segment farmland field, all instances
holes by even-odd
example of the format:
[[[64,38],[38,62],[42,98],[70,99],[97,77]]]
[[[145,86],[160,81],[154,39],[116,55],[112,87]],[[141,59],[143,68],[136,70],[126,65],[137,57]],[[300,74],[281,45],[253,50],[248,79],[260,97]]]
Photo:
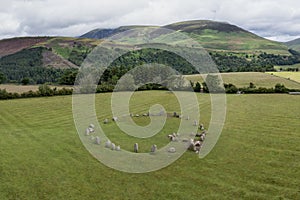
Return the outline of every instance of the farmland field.
[[[72,116],[72,97],[66,96],[0,101],[0,199],[150,199],[270,199],[300,199],[300,147],[299,104],[300,96],[272,94],[273,95],[227,95],[227,117],[223,132],[217,144],[211,153],[203,159],[199,159],[195,153],[187,151],[181,158],[171,165],[158,171],[144,174],[129,174],[110,169],[92,157],[83,146],[76,131]],[[178,109],[178,103],[170,92],[162,91],[148,91],[144,92],[136,92],[130,102],[130,111],[136,113],[142,113],[148,110],[148,106],[159,102],[164,105],[167,111],[173,111]],[[153,142],[158,143],[158,148],[168,142],[165,135],[177,127],[178,122],[171,118],[160,134],[148,139],[138,139],[142,151],[147,152]],[[123,148],[130,150],[136,139],[123,135],[114,123],[110,123],[105,126],[100,124],[113,142],[120,143]],[[99,121],[111,116],[110,111],[110,93],[96,95],[96,107]],[[207,125],[210,118],[210,111],[209,95],[198,94],[201,113],[201,122]],[[135,119],[138,124],[147,124],[148,118]]]
[[[300,88],[300,84],[294,82],[281,77],[275,76],[271,75],[271,73],[276,74],[275,72],[268,73],[252,72],[238,72],[236,73],[221,73],[221,77],[222,77],[224,83],[231,83],[237,86],[238,87],[248,87],[250,82],[254,83],[257,87],[265,87],[269,88],[273,87],[278,83],[284,84],[287,88],[294,89],[298,89]],[[203,82],[203,78],[199,75],[186,75],[185,77],[189,80],[193,81],[194,82],[198,81]]]
[[[300,72],[273,72],[272,71],[273,75],[287,79],[288,79],[298,82],[300,85]]]
[[[300,64],[296,64],[292,65],[288,65],[276,66],[273,67],[278,71],[280,71],[280,69],[281,69],[285,70],[289,68],[298,69],[296,68],[300,69]]]
[[[0,84],[0,89],[6,89],[7,92],[18,93],[20,94],[21,93],[27,92],[31,90],[33,91],[37,91],[39,86],[40,85],[23,85],[7,84]],[[51,86],[50,84],[50,86],[52,89],[56,87],[58,89],[62,89],[63,87],[68,88],[72,87],[70,86]]]

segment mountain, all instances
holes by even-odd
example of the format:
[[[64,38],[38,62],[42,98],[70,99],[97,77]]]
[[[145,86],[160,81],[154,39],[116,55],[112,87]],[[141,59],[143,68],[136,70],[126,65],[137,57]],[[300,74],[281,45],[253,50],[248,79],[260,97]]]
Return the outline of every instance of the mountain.
[[[300,52],[300,38],[293,40],[285,43],[285,46],[286,44],[289,48],[297,51]]]
[[[119,33],[130,30],[130,29],[146,27],[148,26],[122,26],[114,29],[95,29],[86,33],[79,37],[80,38],[86,38],[97,39],[101,39],[106,38]]]
[[[22,38],[15,38],[0,40],[0,57],[1,57],[18,52],[19,51],[26,48],[30,48],[30,47],[35,45],[39,43],[47,41],[50,38],[48,37],[24,37]]]
[[[76,71],[87,56],[97,45],[101,43],[101,39],[129,30],[136,28],[143,28],[151,26],[122,26],[115,29],[96,29],[85,34],[77,38],[65,37],[31,37],[15,38],[0,40],[0,75],[3,74],[6,78],[8,82],[15,82],[20,83],[25,78],[30,78],[31,83],[60,82],[64,79],[63,84],[71,84],[74,79]],[[180,22],[163,26],[161,28],[171,29],[177,32],[181,32],[186,34],[198,41],[210,54],[221,72],[244,71],[266,71],[273,70],[273,65],[291,65],[299,62],[299,55],[291,54],[286,45],[278,42],[267,40],[237,26],[228,23],[203,20],[196,20],[194,21]],[[111,71],[106,71],[104,80],[113,82],[116,78],[120,78],[127,71],[146,62],[158,63],[171,66],[183,74],[191,74],[195,72],[194,68],[187,62],[178,56],[162,50],[158,51],[153,49],[137,49],[134,51],[130,52],[113,62]],[[173,35],[168,32],[164,32],[165,35],[159,36],[158,39],[167,38],[172,40]],[[121,42],[132,41],[132,36],[128,34],[128,38],[124,38]]]
[[[167,25],[161,27],[164,28],[171,29],[177,31],[184,32],[197,41],[206,49],[210,51],[217,51],[244,52],[255,53],[262,52],[278,54],[282,54],[289,55],[288,48],[284,44],[266,39],[258,36],[237,26],[224,22],[218,22],[206,20],[195,20],[193,21],[180,22],[176,23]],[[94,38],[100,39],[114,35],[131,29],[141,27],[139,26],[128,26],[126,27],[121,27],[114,29],[96,29],[85,34],[79,37],[84,38]]]
[[[58,82],[60,77],[66,72],[70,70],[77,69],[93,48],[99,44],[100,40],[78,38],[56,37],[25,37],[23,38],[15,38],[3,40],[0,40],[0,73],[3,73],[8,81],[13,82],[21,82],[22,79],[26,78],[30,78],[32,83]]]

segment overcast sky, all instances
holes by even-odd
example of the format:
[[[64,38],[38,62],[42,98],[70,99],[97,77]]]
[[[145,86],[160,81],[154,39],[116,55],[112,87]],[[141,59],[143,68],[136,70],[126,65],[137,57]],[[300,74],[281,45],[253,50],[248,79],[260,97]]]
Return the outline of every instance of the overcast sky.
[[[300,0],[191,0],[86,0],[0,0],[0,39],[5,38],[19,36],[42,36],[46,35],[77,36],[96,28],[112,28],[124,25],[164,25],[175,22],[182,21],[200,19],[206,19],[229,22],[251,31],[261,36],[271,39],[281,41],[285,41],[300,37]]]

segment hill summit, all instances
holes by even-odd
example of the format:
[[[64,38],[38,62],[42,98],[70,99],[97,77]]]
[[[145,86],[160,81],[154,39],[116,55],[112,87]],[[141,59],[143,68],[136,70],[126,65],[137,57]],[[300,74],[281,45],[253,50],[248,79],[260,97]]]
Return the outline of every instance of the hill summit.
[[[163,26],[160,27],[170,29],[177,31],[184,32],[197,41],[205,48],[212,51],[219,51],[242,52],[256,53],[263,52],[289,55],[287,46],[281,43],[269,40],[256,35],[235,25],[225,22],[221,22],[206,20],[194,20],[192,21],[179,22]],[[83,38],[102,39],[134,28],[143,27],[148,27],[146,26],[124,26],[113,29],[96,29],[86,33],[79,37]]]

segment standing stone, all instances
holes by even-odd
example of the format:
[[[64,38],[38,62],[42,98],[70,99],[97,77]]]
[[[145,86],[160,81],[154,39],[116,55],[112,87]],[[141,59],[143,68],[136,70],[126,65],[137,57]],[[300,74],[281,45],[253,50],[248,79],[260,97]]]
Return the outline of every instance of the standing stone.
[[[193,126],[197,126],[198,124],[197,120],[194,120],[193,122]]]
[[[109,139],[105,144],[106,149],[107,148],[110,148],[111,146],[111,141]]]
[[[170,147],[168,151],[168,152],[173,153],[177,152],[175,151],[177,150],[173,147]]]
[[[113,142],[111,145],[111,150],[115,150],[116,148],[116,146]]]
[[[134,152],[137,153],[138,153],[138,143],[135,143],[134,146]]]
[[[89,127],[90,128],[94,129],[95,128],[94,124],[90,124]]]
[[[120,151],[121,150],[120,146],[117,146],[116,149],[116,151]]]
[[[100,143],[100,137],[98,136],[96,136],[95,141],[95,143],[99,145]]]
[[[199,128],[200,130],[204,130],[204,125],[202,124],[200,124]]]
[[[88,136],[90,135],[90,131],[88,127],[85,132],[85,135]]]
[[[93,130],[95,129],[88,127],[90,128],[88,128],[90,133],[96,132]]]
[[[108,119],[105,119],[104,122],[104,124],[107,124],[108,123]]]
[[[164,115],[164,111],[165,110],[161,109],[159,115],[162,116]]]
[[[155,145],[152,145],[151,150],[152,153],[155,153],[157,150],[157,145],[153,144]]]

